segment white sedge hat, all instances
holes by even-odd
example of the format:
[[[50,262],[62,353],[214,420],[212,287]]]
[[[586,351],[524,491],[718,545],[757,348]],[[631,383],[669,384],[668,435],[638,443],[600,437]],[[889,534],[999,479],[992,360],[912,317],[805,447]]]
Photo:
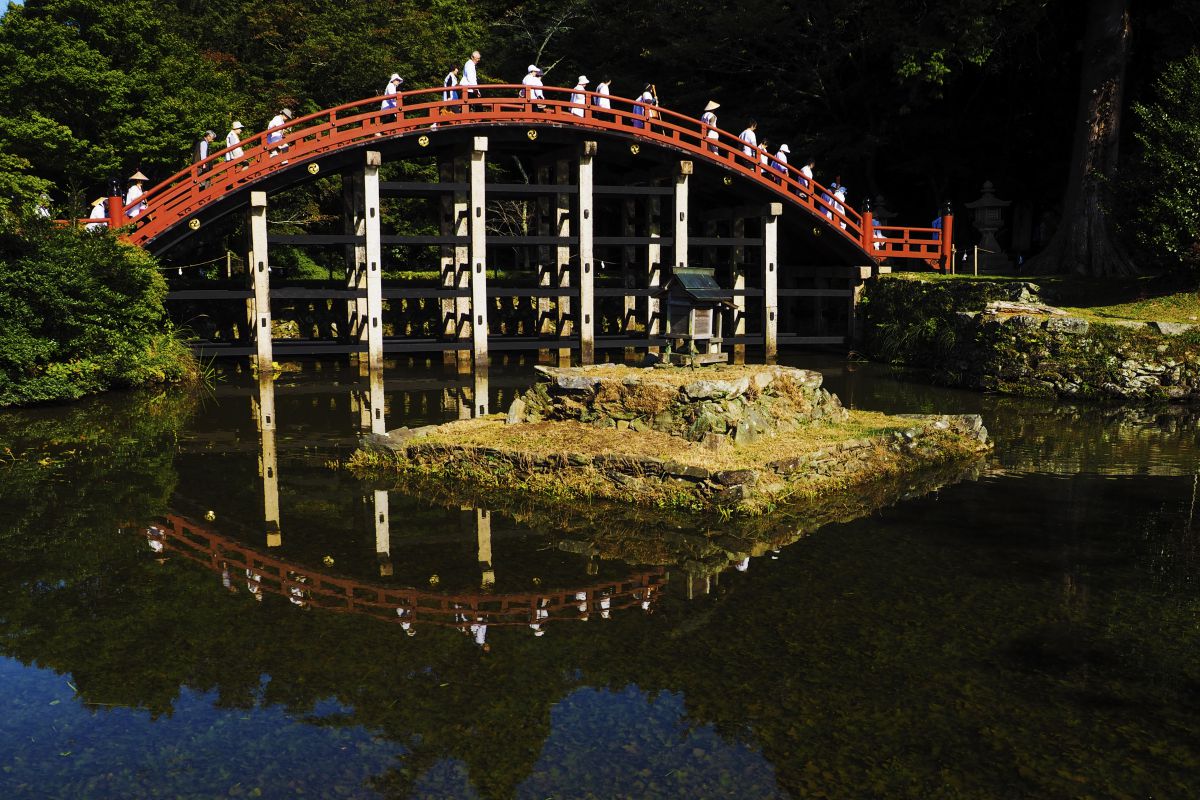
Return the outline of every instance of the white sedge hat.
[[[586,75],[580,75],[577,80],[577,84],[581,84],[586,85],[590,82]]]

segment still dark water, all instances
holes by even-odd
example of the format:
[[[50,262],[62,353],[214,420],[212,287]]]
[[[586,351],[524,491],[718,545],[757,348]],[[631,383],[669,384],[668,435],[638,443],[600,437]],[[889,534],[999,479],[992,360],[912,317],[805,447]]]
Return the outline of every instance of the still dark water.
[[[886,372],[813,357],[792,360],[825,371],[828,386],[852,407],[903,412],[980,412],[996,440],[996,452],[972,478],[900,500],[854,520],[754,539],[721,528],[687,531],[546,520],[465,507],[444,508],[330,469],[326,462],[349,454],[365,419],[369,384],[354,367],[324,360],[299,363],[264,392],[246,370],[225,366],[210,398],[130,395],[0,417],[0,798],[424,797],[501,798],[1191,798],[1200,795],[1200,418],[1186,413],[1094,409],[951,392],[893,380]],[[388,428],[454,419],[475,390],[431,367],[389,365],[384,386]],[[492,410],[502,408],[530,381],[528,366],[494,368],[486,390]],[[260,403],[274,402],[273,431],[259,433]]]

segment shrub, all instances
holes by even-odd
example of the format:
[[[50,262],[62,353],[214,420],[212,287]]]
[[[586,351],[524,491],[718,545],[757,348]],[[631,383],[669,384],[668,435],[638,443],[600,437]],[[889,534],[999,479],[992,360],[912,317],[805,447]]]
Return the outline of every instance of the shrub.
[[[107,231],[88,232],[78,228],[57,226],[45,220],[27,218],[19,220],[0,220],[0,406],[72,399],[108,389],[182,380],[196,374],[195,361],[168,322],[163,304],[167,288],[153,257],[138,248],[123,244]]]

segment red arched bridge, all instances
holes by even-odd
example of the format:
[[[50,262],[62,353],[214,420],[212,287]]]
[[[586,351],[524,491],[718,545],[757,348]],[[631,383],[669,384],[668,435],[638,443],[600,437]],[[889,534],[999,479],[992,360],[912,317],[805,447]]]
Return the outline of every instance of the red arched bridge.
[[[479,131],[497,127],[531,127],[522,132],[532,139],[542,125],[571,130],[580,135],[602,133],[630,140],[634,153],[643,144],[671,150],[722,168],[730,178],[748,181],[789,205],[808,211],[814,222],[859,247],[860,262],[897,258],[919,259],[936,268],[946,270],[951,254],[951,229],[875,225],[869,210],[860,211],[835,199],[830,188],[803,176],[795,166],[775,163],[772,155],[745,152],[746,144],[732,134],[670,110],[625,98],[557,87],[543,87],[544,98],[523,98],[524,85],[479,85],[469,98],[445,100],[443,89],[417,89],[397,94],[398,109],[381,110],[382,97],[352,102],[292,120],[284,126],[254,134],[236,146],[244,154],[232,159],[232,148],[224,148],[153,187],[128,208],[119,197],[109,198],[105,222],[126,229],[125,237],[134,244],[158,251],[180,226],[195,230],[206,220],[204,212],[234,195],[244,206],[247,194],[270,178],[293,174],[293,181],[305,180],[303,173],[319,174],[322,159],[353,149],[381,146],[380,139],[415,136],[420,147],[428,147],[430,139],[466,125]],[[146,209],[134,219],[127,216],[140,203]],[[602,97],[612,107],[603,109],[596,104]],[[584,103],[572,102],[583,95]]]
[[[486,85],[449,100],[441,88],[401,92],[396,109],[381,109],[382,96],[339,106],[248,137],[234,150],[222,150],[157,185],[139,198],[141,214],[110,197],[107,212],[127,240],[160,255],[232,213],[246,213],[246,279],[242,284],[176,286],[168,300],[191,304],[181,318],[209,319],[213,301],[236,301],[220,326],[214,322],[210,354],[253,355],[269,361],[279,352],[367,352],[375,364],[385,352],[442,351],[463,370],[488,363],[488,349],[534,350],[592,364],[596,348],[656,348],[674,341],[694,320],[675,313],[685,270],[718,270],[722,305],[706,318],[707,353],[729,352],[740,362],[748,345],[761,346],[770,360],[780,344],[842,344],[853,330],[858,287],[888,259],[914,259],[945,270],[952,263],[952,217],[923,228],[877,225],[869,210],[857,210],[838,200],[828,188],[759,151],[748,152],[739,138],[667,109],[607,96],[544,86],[542,97],[526,98],[520,85]],[[341,232],[289,234],[268,230],[268,197],[329,174],[341,174],[345,212]],[[334,288],[296,287],[271,278],[273,247],[341,247],[347,280]],[[440,254],[440,284],[384,284],[383,272],[432,249]],[[489,285],[489,273],[501,267],[537,273],[534,286]],[[414,204],[386,215],[380,197],[427,198],[426,219],[408,218]],[[436,180],[384,180],[379,169],[394,160],[417,164],[408,174],[437,175]],[[272,306],[279,316],[299,321],[301,342],[278,338]],[[488,158],[521,172],[522,183],[498,181]]]

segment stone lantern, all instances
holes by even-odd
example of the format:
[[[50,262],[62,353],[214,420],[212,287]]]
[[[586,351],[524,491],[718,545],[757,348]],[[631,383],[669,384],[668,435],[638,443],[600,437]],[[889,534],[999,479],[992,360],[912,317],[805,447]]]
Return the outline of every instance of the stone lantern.
[[[977,263],[980,270],[987,272],[1003,272],[1012,270],[1012,262],[1002,251],[996,237],[997,232],[1004,227],[1003,209],[1011,205],[1010,201],[1002,200],[994,195],[994,185],[989,181],[985,181],[982,188],[982,195],[978,200],[965,204],[974,214],[973,225],[981,233],[981,239],[977,247]]]

